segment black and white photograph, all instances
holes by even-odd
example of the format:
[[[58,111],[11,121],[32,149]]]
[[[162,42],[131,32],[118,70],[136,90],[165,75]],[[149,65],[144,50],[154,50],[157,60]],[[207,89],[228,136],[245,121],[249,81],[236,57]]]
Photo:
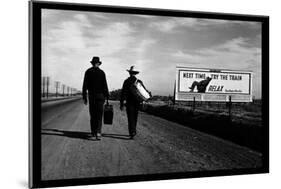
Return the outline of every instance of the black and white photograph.
[[[38,146],[36,164],[41,166],[35,170],[40,170],[37,176],[43,187],[49,186],[48,181],[55,186],[62,186],[55,181],[88,179],[89,184],[112,182],[108,178],[115,182],[209,176],[258,173],[268,173],[268,110],[264,103],[268,103],[268,62],[266,45],[268,16],[253,17],[229,15],[210,15],[202,13],[192,14],[167,11],[154,13],[152,9],[135,9],[135,13],[128,8],[111,7],[107,9],[101,6],[88,5],[83,8],[61,4],[65,8],[44,7],[40,9],[40,25],[36,26],[34,21],[33,27],[40,27],[41,33],[32,35],[40,35],[40,61],[32,64],[41,64],[37,80],[37,94],[40,101],[39,125],[31,125],[40,131],[32,134],[37,136],[33,140]]]

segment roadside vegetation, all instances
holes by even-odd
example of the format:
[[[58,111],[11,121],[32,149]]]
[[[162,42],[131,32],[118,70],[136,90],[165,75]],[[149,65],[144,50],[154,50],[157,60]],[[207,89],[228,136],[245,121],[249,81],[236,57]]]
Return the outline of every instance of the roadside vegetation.
[[[200,131],[216,136],[253,149],[258,151],[262,151],[264,145],[263,136],[264,127],[262,124],[262,100],[255,100],[249,103],[232,103],[231,116],[229,114],[229,108],[227,103],[223,102],[196,102],[195,104],[192,102],[179,102],[173,103],[173,96],[154,96],[141,106],[141,111],[169,120]],[[119,100],[121,89],[110,92],[110,100]]]

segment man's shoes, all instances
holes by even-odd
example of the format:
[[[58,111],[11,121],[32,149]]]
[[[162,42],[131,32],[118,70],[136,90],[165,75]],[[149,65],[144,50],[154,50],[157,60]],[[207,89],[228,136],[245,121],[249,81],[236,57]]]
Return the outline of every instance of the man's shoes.
[[[134,136],[137,134],[134,132],[130,134],[130,139],[134,139]]]
[[[101,133],[97,133],[96,138],[97,140],[101,140]]]
[[[90,134],[88,138],[91,139],[96,139],[96,135],[94,134]]]

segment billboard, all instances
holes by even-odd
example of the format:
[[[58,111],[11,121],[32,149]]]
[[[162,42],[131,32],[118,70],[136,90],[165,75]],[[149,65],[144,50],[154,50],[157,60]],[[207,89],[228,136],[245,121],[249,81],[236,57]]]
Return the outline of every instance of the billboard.
[[[175,100],[180,101],[191,101],[195,100],[200,101],[229,101],[230,97],[232,102],[252,102],[252,72],[248,71],[227,70],[217,69],[204,69],[194,68],[180,67],[176,67],[176,77],[175,96]]]

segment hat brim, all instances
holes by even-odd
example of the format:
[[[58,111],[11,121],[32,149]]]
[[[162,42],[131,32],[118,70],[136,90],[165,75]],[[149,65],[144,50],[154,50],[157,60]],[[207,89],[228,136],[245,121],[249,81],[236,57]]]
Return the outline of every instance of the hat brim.
[[[128,72],[134,74],[138,74],[139,72],[140,71],[135,71],[127,70]]]
[[[102,64],[102,62],[96,62],[90,61],[90,63],[94,64],[99,63],[97,64]]]

